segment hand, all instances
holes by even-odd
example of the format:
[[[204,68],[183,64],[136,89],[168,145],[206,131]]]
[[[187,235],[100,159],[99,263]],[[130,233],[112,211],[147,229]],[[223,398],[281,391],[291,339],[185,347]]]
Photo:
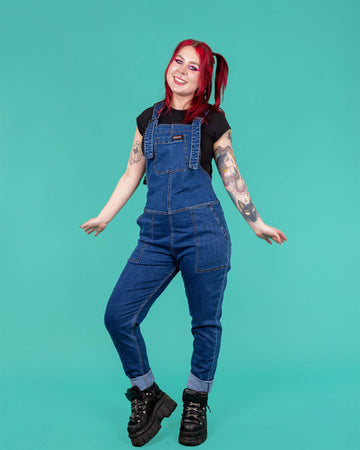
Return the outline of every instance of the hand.
[[[280,244],[284,241],[288,241],[287,240],[283,232],[273,227],[269,226],[265,224],[261,224],[260,227],[254,230],[255,234],[260,238],[266,240],[269,244],[273,245],[269,238],[271,238],[276,242]]]
[[[80,225],[80,228],[82,228],[88,233],[86,234],[91,234],[94,230],[97,233],[93,236],[96,236],[106,228],[107,224],[107,222],[96,217],[97,218],[92,218]]]

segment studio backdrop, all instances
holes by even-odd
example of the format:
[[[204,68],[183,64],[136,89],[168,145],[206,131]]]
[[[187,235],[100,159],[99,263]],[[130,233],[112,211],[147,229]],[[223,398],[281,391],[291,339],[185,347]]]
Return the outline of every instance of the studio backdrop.
[[[0,447],[5,450],[111,449],[131,447],[125,428],[131,409],[124,393],[130,385],[104,324],[105,307],[114,286],[137,242],[139,231],[136,220],[145,206],[147,185],[142,184],[102,234],[86,234],[79,225],[100,213],[126,168],[136,128],[136,116],[164,97],[164,72],[176,44],[187,37],[200,40],[225,57],[229,65],[228,83],[221,106],[231,127],[234,154],[256,209],[265,223],[284,231],[288,242],[270,245],[257,237],[230,200],[213,161],[213,187],[223,206],[232,241],[231,269],[223,303],[221,350],[210,400],[208,449],[227,448],[285,450],[359,449],[359,320],[358,265],[360,72],[359,47],[360,2],[353,1],[225,1],[206,0],[173,2],[163,1],[82,0],[48,1],[3,0],[0,5],[0,185],[1,192],[0,413]],[[179,273],[155,303],[140,328],[146,340],[150,364],[158,385],[180,404],[190,367],[192,347],[191,322],[183,283]],[[179,407],[150,444],[155,448],[178,448],[177,435],[181,412]]]

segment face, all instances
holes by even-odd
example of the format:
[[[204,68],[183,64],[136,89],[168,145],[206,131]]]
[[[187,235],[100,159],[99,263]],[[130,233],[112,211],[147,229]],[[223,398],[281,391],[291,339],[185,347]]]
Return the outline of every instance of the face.
[[[174,59],[170,65],[167,72],[167,82],[173,94],[192,98],[196,90],[199,86],[200,76],[200,61],[195,49],[191,46],[185,46],[175,55]]]

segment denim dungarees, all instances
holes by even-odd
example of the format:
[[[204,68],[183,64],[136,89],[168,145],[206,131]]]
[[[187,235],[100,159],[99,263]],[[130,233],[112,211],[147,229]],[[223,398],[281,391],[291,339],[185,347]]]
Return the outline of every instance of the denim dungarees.
[[[158,115],[163,103],[155,103],[152,117],[144,135],[144,152],[146,160],[147,198],[143,212],[136,221],[140,229],[138,242],[119,278],[108,301],[105,313],[105,324],[121,360],[124,370],[132,385],[137,385],[142,391],[156,381],[149,365],[144,339],[140,331],[140,325],[154,302],[178,272],[181,271],[192,320],[193,350],[187,387],[200,391],[211,392],[219,353],[222,328],[220,320],[222,312],[222,303],[227,280],[227,274],[230,269],[231,241],[229,232],[221,205],[213,189],[210,175],[200,166],[200,143],[202,118],[196,117],[191,124],[158,124]],[[186,329],[186,325],[178,322],[177,326]]]

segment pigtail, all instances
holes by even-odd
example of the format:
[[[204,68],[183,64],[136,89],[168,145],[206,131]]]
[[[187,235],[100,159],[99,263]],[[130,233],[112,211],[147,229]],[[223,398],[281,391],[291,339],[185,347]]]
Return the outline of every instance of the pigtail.
[[[212,52],[214,56],[216,56],[217,61],[215,79],[215,101],[214,106],[216,110],[219,106],[221,101],[221,94],[223,100],[224,95],[224,91],[226,87],[227,83],[228,73],[228,65],[224,57],[220,54]]]

